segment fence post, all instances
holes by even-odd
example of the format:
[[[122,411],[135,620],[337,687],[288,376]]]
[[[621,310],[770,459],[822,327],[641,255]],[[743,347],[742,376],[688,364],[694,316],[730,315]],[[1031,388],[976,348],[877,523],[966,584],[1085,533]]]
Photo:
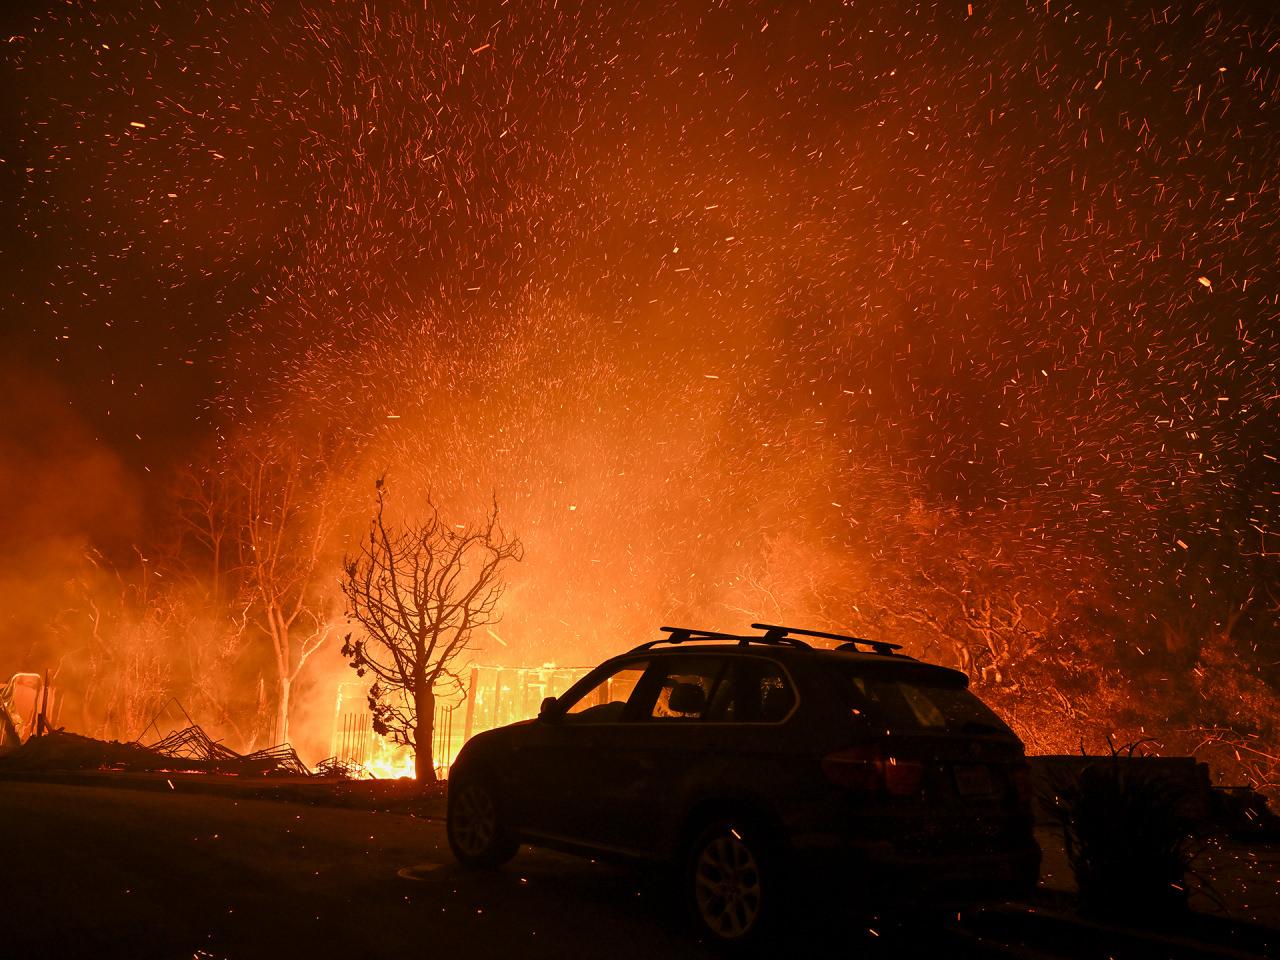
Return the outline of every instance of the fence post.
[[[470,671],[464,727],[464,741],[469,740],[472,734],[474,718],[475,699],[478,676],[478,668],[473,666]]]

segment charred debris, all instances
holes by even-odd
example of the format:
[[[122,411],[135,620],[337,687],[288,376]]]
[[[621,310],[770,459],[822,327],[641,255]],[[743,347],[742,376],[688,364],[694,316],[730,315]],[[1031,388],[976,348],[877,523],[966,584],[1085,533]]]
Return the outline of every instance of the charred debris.
[[[0,772],[63,771],[99,770],[132,773],[182,772],[252,777],[310,777],[312,772],[289,743],[283,743],[242,755],[211,736],[175,701],[187,725],[161,736],[154,718],[138,738],[130,742],[106,741],[40,725],[37,733],[0,756]],[[341,777],[350,773],[322,760],[325,775]],[[142,742],[152,732],[156,738],[149,743]]]

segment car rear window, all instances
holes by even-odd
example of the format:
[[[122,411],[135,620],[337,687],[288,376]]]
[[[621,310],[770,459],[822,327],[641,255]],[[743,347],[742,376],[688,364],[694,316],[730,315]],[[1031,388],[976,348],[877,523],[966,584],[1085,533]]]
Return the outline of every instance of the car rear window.
[[[962,687],[921,678],[879,676],[849,671],[840,678],[839,687],[845,706],[854,717],[865,717],[870,723],[883,724],[888,730],[901,731],[916,730],[960,733],[1013,735],[1007,725],[973,693]]]

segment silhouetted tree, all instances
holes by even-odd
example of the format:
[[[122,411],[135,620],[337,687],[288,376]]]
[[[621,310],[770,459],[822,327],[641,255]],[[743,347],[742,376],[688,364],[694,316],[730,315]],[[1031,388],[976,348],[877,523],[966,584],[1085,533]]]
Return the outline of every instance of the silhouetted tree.
[[[524,551],[518,538],[508,537],[499,527],[496,501],[483,522],[473,527],[445,523],[430,495],[424,520],[390,525],[385,516],[385,493],[382,480],[377,481],[377,509],[371,521],[368,539],[356,556],[344,558],[343,592],[346,598],[348,621],[359,625],[363,636],[346,635],[342,652],[359,675],[372,674],[375,680],[368,694],[375,732],[413,749],[418,782],[435,781],[432,741],[437,695],[463,688],[452,664],[467,647],[475,629],[498,622],[497,608],[505,585],[499,574],[508,561],[519,561]]]

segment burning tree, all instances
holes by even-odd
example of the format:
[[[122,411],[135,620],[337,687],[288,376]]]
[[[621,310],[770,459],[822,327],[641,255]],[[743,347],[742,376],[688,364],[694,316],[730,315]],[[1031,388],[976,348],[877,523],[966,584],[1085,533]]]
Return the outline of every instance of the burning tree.
[[[356,557],[344,557],[343,592],[347,600],[347,618],[361,627],[364,638],[345,637],[342,652],[358,675],[373,674],[375,680],[368,694],[375,732],[414,750],[417,781],[430,783],[436,779],[432,745],[437,695],[463,688],[451,664],[467,648],[474,630],[498,622],[497,607],[506,585],[499,575],[508,561],[519,561],[524,553],[521,542],[500,529],[496,500],[482,524],[472,527],[445,523],[429,494],[425,520],[392,525],[386,520],[383,481],[377,481],[377,505],[367,540]]]

